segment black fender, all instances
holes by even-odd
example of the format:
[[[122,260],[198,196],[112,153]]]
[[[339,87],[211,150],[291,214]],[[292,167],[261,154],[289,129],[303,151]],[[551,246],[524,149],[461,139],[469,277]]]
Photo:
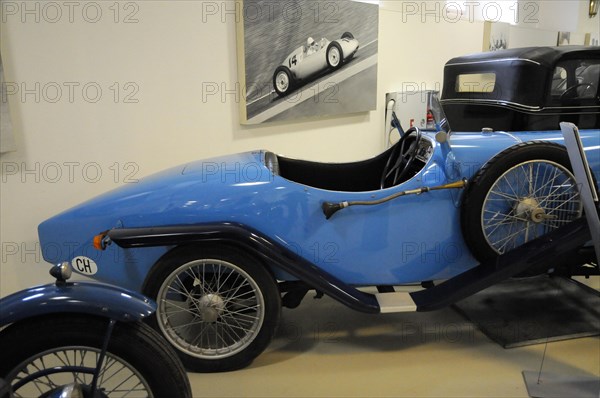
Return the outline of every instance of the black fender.
[[[160,246],[173,246],[197,243],[216,243],[232,245],[248,252],[268,265],[282,270],[304,282],[309,286],[326,294],[349,307],[355,310],[367,313],[380,313],[380,308],[375,296],[360,291],[348,285],[282,245],[258,232],[242,224],[234,223],[212,223],[210,224],[170,226],[149,228],[127,228],[113,229],[107,232],[107,237],[114,243],[123,248],[153,247]]]
[[[26,318],[57,313],[76,313],[100,316],[124,322],[142,320],[156,311],[156,304],[148,298],[138,293],[115,286],[97,283],[83,282],[69,282],[65,283],[49,284],[19,291],[0,300],[0,326],[4,326]]]
[[[109,239],[121,247],[126,248],[162,246],[173,246],[197,243],[217,243],[233,245],[254,255],[269,266],[277,267],[289,273],[312,288],[319,290],[352,309],[367,313],[381,313],[380,302],[375,295],[363,292],[347,284],[291,251],[279,243],[244,225],[232,223],[217,223],[213,224],[174,226],[148,228],[112,229],[107,234]],[[544,263],[560,264],[568,261],[592,238],[585,218],[580,218],[543,236],[528,242],[512,251],[503,254],[431,288],[407,294],[415,305],[416,311],[431,311],[443,308],[493,285],[520,273],[531,267]]]

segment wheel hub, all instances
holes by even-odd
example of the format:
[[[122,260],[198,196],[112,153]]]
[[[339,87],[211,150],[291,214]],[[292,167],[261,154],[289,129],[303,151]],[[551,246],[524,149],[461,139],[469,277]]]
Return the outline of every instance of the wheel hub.
[[[201,297],[197,301],[197,307],[198,311],[204,322],[216,322],[219,317],[225,309],[225,303],[220,295],[211,293],[212,294],[206,294]]]
[[[534,198],[529,197],[521,200],[517,203],[515,211],[517,217],[529,220],[535,223],[540,223],[544,221],[547,217],[544,209],[540,207],[538,201]]]
[[[336,66],[338,63],[339,55],[335,49],[333,49],[330,53],[329,57],[330,63],[334,66]]]
[[[280,73],[278,76],[277,81],[277,85],[280,91],[286,91],[288,87],[288,78],[286,74],[284,73]]]

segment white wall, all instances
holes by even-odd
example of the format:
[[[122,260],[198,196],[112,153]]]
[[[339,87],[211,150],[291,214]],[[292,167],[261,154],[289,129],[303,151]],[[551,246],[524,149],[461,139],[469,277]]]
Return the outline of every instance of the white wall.
[[[59,22],[51,23],[56,10],[43,10],[44,2],[4,2],[1,31],[1,48],[8,90],[39,87],[39,103],[33,94],[7,94],[14,127],[18,151],[1,155],[2,172],[0,190],[0,240],[2,244],[0,279],[0,297],[33,284],[49,281],[48,265],[40,259],[36,230],[38,223],[64,209],[122,184],[129,172],[135,171],[135,179],[167,167],[200,158],[258,148],[265,148],[295,157],[327,161],[344,161],[372,156],[381,150],[385,93],[411,83],[433,87],[441,82],[443,65],[448,58],[481,50],[483,23],[464,21],[453,23],[429,17],[423,22],[420,15],[402,15],[400,1],[383,2],[380,15],[378,106],[376,111],[340,117],[257,127],[239,126],[238,106],[233,95],[203,99],[203,82],[215,82],[230,89],[235,87],[237,76],[235,20],[231,15],[206,15],[206,3],[198,1],[140,1],[135,3],[137,23],[121,23],[134,8],[121,9],[116,24],[113,2],[101,2],[102,16],[96,24],[86,21],[82,12],[87,3],[78,3],[71,17],[66,7]],[[102,89],[102,97],[95,103],[87,102],[81,88],[89,84],[88,97],[95,97],[90,83]],[[133,97],[138,103],[124,103],[123,95],[131,93],[134,86],[140,89]],[[35,11],[23,16],[22,9],[6,8],[7,4],[19,7],[26,3]],[[57,85],[62,87],[62,96],[54,103]],[[94,9],[88,7],[86,18],[95,19]],[[67,87],[77,85],[70,99]],[[115,103],[116,81],[121,95]],[[231,6],[231,2],[215,2],[217,6]],[[36,21],[35,3],[41,7]]]
[[[579,15],[578,24],[576,32],[577,35],[583,36],[587,33],[595,33],[596,37],[600,37],[600,14],[599,14],[592,18],[589,17],[589,1],[578,1],[579,5]]]

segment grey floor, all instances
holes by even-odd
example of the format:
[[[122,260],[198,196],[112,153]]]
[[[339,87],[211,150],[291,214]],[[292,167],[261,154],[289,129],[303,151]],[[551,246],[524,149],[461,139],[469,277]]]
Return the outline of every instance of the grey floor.
[[[600,377],[600,337],[592,337],[510,349],[504,349],[490,340],[454,310],[448,309],[430,313],[367,315],[352,311],[327,298],[315,301],[308,295],[296,310],[284,309],[282,323],[277,336],[268,349],[248,368],[234,372],[214,374],[189,374],[195,397],[528,397],[521,372],[525,370],[539,371],[545,347],[547,351],[542,371],[564,375]],[[597,288],[598,280],[592,280],[591,285]]]

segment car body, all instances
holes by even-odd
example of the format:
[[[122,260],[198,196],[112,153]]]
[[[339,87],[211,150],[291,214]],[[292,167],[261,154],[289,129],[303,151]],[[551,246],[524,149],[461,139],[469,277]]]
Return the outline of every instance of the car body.
[[[318,290],[355,309],[373,313],[440,308],[394,292],[393,286],[459,280],[488,262],[509,256],[580,218],[582,212],[559,128],[495,131],[492,119],[480,123],[479,131],[448,131],[444,109],[449,109],[450,125],[474,114],[479,121],[481,108],[492,107],[491,114],[523,110],[513,101],[499,99],[491,105],[486,93],[480,104],[473,93],[454,102],[452,94],[456,82],[444,87],[444,108],[431,104],[436,130],[422,131],[413,128],[405,133],[400,142],[372,159],[344,164],[310,162],[288,158],[264,150],[224,156],[184,164],[114,190],[64,212],[40,224],[39,233],[44,258],[50,262],[71,261],[76,272],[142,292],[158,301],[158,327],[187,360],[186,364],[196,370],[227,370],[246,365],[265,345],[274,329],[263,330],[276,322],[279,302],[293,309],[310,288]],[[247,293],[259,292],[248,307],[257,318],[242,329],[251,336],[229,346],[192,349],[189,340],[169,327],[169,302],[192,319],[214,324],[228,313],[230,300],[218,295],[222,285],[242,279]],[[593,173],[600,179],[600,105],[597,98],[578,116],[593,121],[579,132]],[[477,57],[486,66],[485,73],[500,73],[531,61],[515,61],[516,53],[508,51],[509,63],[497,54]],[[543,268],[578,265],[590,258],[580,252],[581,241],[564,256],[553,252],[552,262],[542,262]],[[563,59],[556,52],[597,65],[600,48],[566,50],[546,49],[560,66]],[[446,76],[464,73],[453,60],[447,67]],[[519,253],[523,261],[512,259],[525,271],[534,261]],[[553,74],[532,74],[551,87]],[[456,289],[478,283],[476,273]],[[495,240],[498,232],[510,238],[510,245]],[[377,286],[379,294],[363,293],[362,287]],[[562,240],[553,235],[551,242],[545,242],[544,250]],[[528,49],[520,52],[521,60],[539,49]],[[213,281],[204,287],[205,266]],[[472,73],[472,60],[465,63],[466,73]],[[466,180],[471,181],[465,191],[458,190]],[[563,114],[574,117],[571,106]],[[536,61],[543,68],[557,67]],[[332,205],[340,212],[328,213]],[[227,291],[239,290],[235,283]],[[490,72],[490,64],[500,69]],[[497,279],[485,277],[488,284]]]
[[[462,237],[459,212],[460,196],[443,191],[405,198],[379,207],[349,209],[334,220],[326,220],[321,210],[321,204],[326,201],[334,202],[377,199],[399,191],[442,185],[459,177],[470,178],[490,157],[518,143],[540,139],[561,141],[560,132],[549,131],[522,133],[453,133],[450,142],[455,160],[448,162],[432,134],[426,133],[425,138],[433,147],[433,154],[425,166],[411,179],[400,185],[382,190],[372,186],[360,191],[351,191],[348,181],[354,170],[383,161],[383,156],[352,164],[321,164],[278,157],[281,171],[299,165],[307,169],[321,169],[323,187],[316,187],[318,180],[293,181],[285,173],[275,174],[264,159],[274,155],[265,151],[248,152],[195,162],[173,168],[103,195],[75,207],[40,224],[39,231],[45,259],[50,262],[70,261],[80,256],[92,258],[96,265],[91,272],[75,263],[75,270],[100,280],[140,291],[150,269],[171,247],[136,248],[124,249],[112,244],[103,252],[93,251],[92,240],[101,231],[124,228],[140,228],[203,224],[238,223],[257,231],[330,274],[353,286],[396,285],[451,278],[477,265]],[[582,139],[587,149],[597,147],[599,130],[582,131]],[[600,179],[600,157],[590,152],[590,165]],[[345,176],[339,187],[327,187],[325,178]],[[58,249],[70,246],[66,242],[78,242],[73,252]],[[275,269],[278,279],[290,278]]]
[[[278,95],[284,96],[304,81],[322,72],[329,70],[336,70],[346,62],[353,58],[359,47],[359,43],[350,32],[344,32],[340,39],[331,41],[325,38],[316,41],[309,37],[306,44],[297,48],[290,54],[286,58],[276,69],[273,76],[273,82],[274,88]]]

